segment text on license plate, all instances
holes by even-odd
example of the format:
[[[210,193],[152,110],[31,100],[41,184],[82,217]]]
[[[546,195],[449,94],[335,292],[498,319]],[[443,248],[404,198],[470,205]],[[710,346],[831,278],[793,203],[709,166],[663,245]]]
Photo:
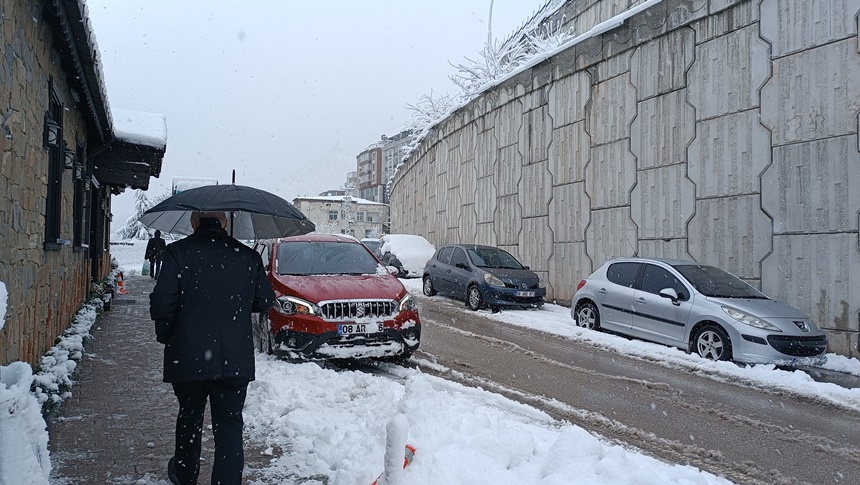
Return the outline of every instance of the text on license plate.
[[[338,325],[338,335],[344,335],[361,334],[378,333],[383,332],[384,328],[383,323],[357,323],[353,324],[344,324]]]
[[[533,297],[535,296],[535,292],[533,291],[515,291],[515,296],[518,297]]]

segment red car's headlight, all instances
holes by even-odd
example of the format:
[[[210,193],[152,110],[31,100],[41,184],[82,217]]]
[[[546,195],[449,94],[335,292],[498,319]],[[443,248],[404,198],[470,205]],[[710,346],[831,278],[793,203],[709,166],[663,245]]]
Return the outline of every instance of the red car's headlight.
[[[416,302],[415,301],[411,294],[407,293],[399,302],[399,311],[414,310],[417,308]]]
[[[310,315],[316,315],[320,313],[318,307],[314,304],[302,299],[290,296],[284,296],[276,299],[276,302],[274,308],[277,312],[286,315],[303,314]]]

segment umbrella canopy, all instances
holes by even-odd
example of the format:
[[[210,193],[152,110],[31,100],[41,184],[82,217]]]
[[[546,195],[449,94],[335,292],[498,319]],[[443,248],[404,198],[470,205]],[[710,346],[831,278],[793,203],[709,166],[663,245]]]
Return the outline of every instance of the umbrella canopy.
[[[315,230],[315,225],[288,201],[271,193],[251,187],[230,184],[204,186],[186,190],[168,198],[145,212],[140,218],[140,222],[150,228],[173,234],[192,234],[193,230],[190,220],[192,211],[221,211],[229,214],[227,232],[237,239],[268,239],[309,233]]]

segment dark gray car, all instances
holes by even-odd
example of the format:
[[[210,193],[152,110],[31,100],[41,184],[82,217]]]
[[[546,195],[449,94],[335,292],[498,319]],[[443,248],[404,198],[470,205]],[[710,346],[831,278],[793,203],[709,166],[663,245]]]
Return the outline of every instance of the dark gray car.
[[[539,307],[545,303],[546,289],[538,275],[522,264],[508,252],[496,247],[476,245],[448,245],[437,250],[425,266],[423,277],[423,293],[428,296],[438,293],[466,301],[469,308],[476,310],[486,307],[495,310],[504,307],[522,308]]]
[[[681,348],[713,360],[733,360],[746,363],[771,363],[787,365],[824,363],[827,344],[826,334],[804,313],[784,303],[772,299],[738,278],[716,267],[690,261],[636,258],[624,258],[606,262],[586,279],[581,281],[571,303],[571,315],[579,326],[596,329],[600,328]]]

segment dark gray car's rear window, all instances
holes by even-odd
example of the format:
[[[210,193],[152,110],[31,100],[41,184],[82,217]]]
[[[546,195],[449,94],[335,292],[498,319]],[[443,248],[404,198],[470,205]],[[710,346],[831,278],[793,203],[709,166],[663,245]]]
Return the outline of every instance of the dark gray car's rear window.
[[[437,260],[445,264],[449,264],[451,255],[453,252],[453,247],[445,247],[440,249],[438,253]]]
[[[621,262],[611,264],[607,270],[607,278],[609,281],[622,286],[633,288],[641,264],[633,262]]]

